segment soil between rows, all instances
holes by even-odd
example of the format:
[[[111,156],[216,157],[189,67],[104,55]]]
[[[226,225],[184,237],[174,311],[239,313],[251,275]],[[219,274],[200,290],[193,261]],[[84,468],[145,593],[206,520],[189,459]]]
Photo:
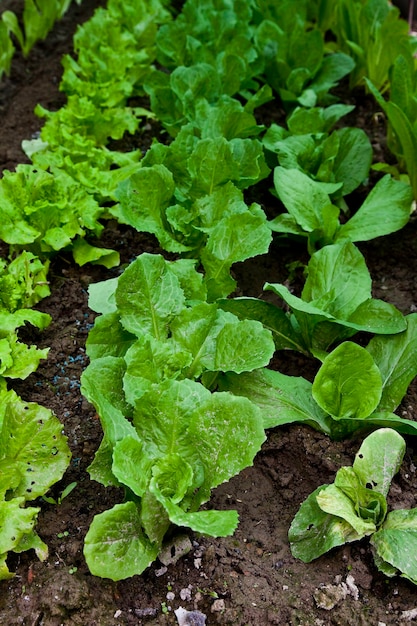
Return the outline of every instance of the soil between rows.
[[[287,541],[287,530],[302,500],[319,485],[332,481],[339,466],[351,463],[359,441],[334,442],[307,427],[293,426],[271,431],[253,466],[214,491],[209,506],[222,509],[237,508],[241,520],[235,536],[223,539],[204,538],[188,531],[183,537],[173,536],[164,563],[158,561],[142,575],[116,583],[91,576],[82,555],[83,539],[94,515],[121,501],[123,495],[89,480],[87,469],[101,440],[101,427],[93,409],[80,395],[79,378],[88,361],[83,347],[94,317],[87,304],[87,285],[116,274],[141,252],[162,253],[154,239],[110,221],[103,236],[103,245],[121,251],[122,267],[109,271],[101,267],[76,267],[68,254],[61,254],[52,261],[50,275],[52,295],[37,307],[49,313],[54,321],[43,333],[27,331],[21,335],[41,347],[50,346],[50,356],[28,380],[12,385],[25,400],[34,401],[53,410],[63,424],[73,456],[65,477],[50,493],[56,498],[74,480],[78,487],[56,507],[42,501],[37,530],[49,547],[49,558],[41,564],[32,552],[10,556],[9,566],[17,574],[13,580],[0,583],[0,623],[5,625],[44,626],[116,626],[177,624],[174,612],[179,606],[206,614],[206,624],[261,625],[388,625],[417,623],[417,588],[401,578],[387,579],[376,570],[367,541],[338,548],[308,566],[292,558]],[[32,111],[37,102],[53,110],[66,100],[58,90],[61,54],[70,50],[75,26],[88,18],[103,1],[85,0],[81,7],[74,6],[44,43],[38,44],[26,62],[18,54],[10,77],[0,83],[1,126],[0,131],[0,168],[13,169],[17,163],[26,161],[19,143],[40,129],[41,122]],[[405,315],[417,309],[416,219],[399,233],[361,245],[373,280],[373,296],[394,303]],[[264,282],[282,282],[288,279],[287,264],[305,257],[304,250],[292,243],[274,242],[269,254],[234,266],[240,294],[260,296]],[[392,509],[417,507],[416,441],[408,437],[407,454],[399,475],[394,480],[389,504]],[[357,109],[349,121],[370,133],[376,151],[384,149],[383,129],[375,122],[369,101],[357,99]],[[272,366],[284,373],[313,379],[316,363],[291,352],[278,352]],[[417,419],[417,382],[413,382],[399,412],[411,419]],[[11,0],[8,9],[22,4]],[[294,289],[301,276],[294,276]]]

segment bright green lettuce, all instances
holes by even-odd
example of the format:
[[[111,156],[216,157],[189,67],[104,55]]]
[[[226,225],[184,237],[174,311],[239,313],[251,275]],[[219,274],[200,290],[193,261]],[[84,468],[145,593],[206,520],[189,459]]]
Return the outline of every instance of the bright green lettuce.
[[[47,556],[47,547],[34,530],[39,507],[25,507],[25,502],[32,501],[46,493],[49,488],[62,477],[69,462],[70,452],[60,422],[49,410],[34,403],[23,402],[13,391],[7,391],[3,385],[0,394],[1,399],[0,422],[0,579],[10,578],[13,574],[10,573],[6,563],[7,554],[11,551],[19,552],[34,548],[38,557],[43,561]]]
[[[324,191],[332,194],[333,199],[339,196],[345,196],[349,194],[367,179],[372,161],[372,146],[366,134],[362,129],[345,127],[334,131],[330,134],[322,132],[317,132],[306,134],[306,132],[293,134],[274,123],[268,130],[263,139],[263,143],[269,151],[277,154],[279,165],[287,169],[298,169],[317,181],[322,182]],[[341,186],[336,189],[337,182]]]

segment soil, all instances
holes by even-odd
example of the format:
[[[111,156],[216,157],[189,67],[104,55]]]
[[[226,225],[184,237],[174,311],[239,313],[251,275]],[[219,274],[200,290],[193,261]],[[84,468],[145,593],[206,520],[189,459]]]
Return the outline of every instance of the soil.
[[[87,362],[83,345],[95,318],[87,304],[87,284],[116,275],[140,252],[161,252],[153,238],[109,221],[102,243],[121,252],[122,266],[112,271],[89,266],[79,269],[67,254],[61,254],[51,262],[51,296],[40,303],[38,308],[51,314],[53,321],[46,331],[22,334],[25,340],[50,348],[49,358],[25,381],[12,385],[25,400],[35,401],[53,410],[62,422],[73,454],[69,470],[49,494],[57,500],[65,487],[76,480],[78,486],[57,506],[41,501],[37,530],[50,549],[47,561],[40,563],[32,552],[9,556],[9,568],[17,574],[11,581],[0,583],[0,623],[6,626],[121,626],[178,624],[174,611],[180,606],[193,612],[188,624],[232,624],[236,626],[274,625],[371,625],[417,624],[417,588],[402,578],[387,579],[375,568],[367,540],[336,549],[308,566],[291,557],[287,537],[288,528],[301,502],[319,485],[332,481],[339,466],[351,464],[360,441],[334,442],[307,427],[293,426],[269,431],[266,443],[252,466],[213,492],[210,506],[221,509],[236,508],[240,513],[240,524],[234,536],[221,539],[205,538],[189,532],[174,536],[164,555],[142,575],[116,583],[91,576],[83,558],[83,539],[94,515],[123,500],[123,494],[90,481],[87,470],[103,435],[95,411],[80,394],[80,375]],[[69,52],[76,25],[86,20],[103,1],[85,0],[80,8],[75,4],[46,40],[36,46],[27,60],[17,54],[10,77],[1,81],[0,167],[9,169],[26,160],[19,143],[40,129],[41,123],[32,111],[37,102],[50,109],[59,108],[66,98],[58,90],[61,54]],[[373,278],[373,295],[395,304],[405,315],[417,309],[416,218],[399,233],[360,245]],[[288,264],[306,256],[304,250],[289,242],[274,241],[269,254],[234,266],[240,294],[260,296],[264,282],[288,281]],[[408,437],[406,459],[392,486],[389,505],[392,509],[417,507],[417,448],[415,438]],[[384,150],[384,128],[380,126],[369,101],[360,94],[355,96],[357,108],[351,121],[369,132],[377,152]],[[278,352],[272,365],[281,372],[313,379],[316,363],[290,352]],[[398,412],[411,419],[417,419],[417,383],[413,382]],[[16,8],[22,3],[9,1],[9,7]],[[295,273],[294,286],[302,275]]]

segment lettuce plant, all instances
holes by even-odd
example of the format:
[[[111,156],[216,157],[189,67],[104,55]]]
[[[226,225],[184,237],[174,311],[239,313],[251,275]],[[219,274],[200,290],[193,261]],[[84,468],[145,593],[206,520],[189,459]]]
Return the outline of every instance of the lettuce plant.
[[[33,506],[25,506],[26,502],[30,502],[45,494],[54,483],[61,479],[69,463],[70,453],[60,422],[49,410],[34,403],[23,402],[13,391],[7,391],[3,378],[0,382],[0,527],[0,580],[14,576],[9,570],[6,561],[9,552],[13,551],[19,553],[33,548],[41,561],[47,557],[48,551],[47,547],[37,534],[34,528],[40,508]]]
[[[48,261],[44,264],[36,257],[32,253],[24,251],[8,264],[0,258],[0,376],[11,378],[24,378],[37,369],[40,360],[46,358],[49,349],[38,350],[34,345],[29,347],[18,340],[17,329],[27,322],[41,329],[45,328],[50,322],[50,316],[30,308],[50,293],[47,279]]]
[[[211,392],[219,373],[228,371],[241,372],[264,367],[272,357],[274,345],[271,335],[259,322],[251,320],[241,321],[234,315],[224,311],[215,303],[207,303],[205,285],[192,260],[165,261],[160,255],[141,254],[118,278],[90,287],[90,306],[102,314],[96,321],[87,341],[87,352],[91,361],[82,377],[82,392],[96,408],[102,422],[104,437],[89,471],[92,478],[106,485],[124,486],[126,501],[95,517],[86,537],[84,551],[89,568],[94,574],[116,580],[141,573],[158,555],[168,528],[173,524],[216,536],[224,536],[233,533],[238,521],[236,511],[198,510],[209,499],[211,489],[224,482],[250,464],[265,438],[260,409],[248,399],[228,393]]]
[[[275,232],[307,238],[310,254],[316,247],[347,239],[353,242],[366,241],[400,230],[408,222],[412,208],[412,191],[410,186],[387,175],[378,181],[357,211],[342,225],[339,220],[340,208],[331,200],[331,195],[340,191],[341,183],[328,183],[323,189],[323,183],[313,179],[298,168],[289,169],[279,166],[274,169],[274,182],[276,191],[288,212],[279,215],[270,222],[271,229]]]
[[[245,202],[242,191],[267,176],[268,170],[260,141],[239,136],[228,139],[220,132],[214,132],[213,127],[207,126],[200,139],[191,124],[185,126],[170,145],[155,144],[148,152],[137,172],[119,186],[116,196],[120,204],[109,210],[117,219],[139,230],[155,234],[163,249],[200,259],[205,271],[205,279],[209,292],[209,300],[227,296],[234,290],[236,283],[230,275],[230,268],[233,263],[267,252],[271,239],[271,234],[264,211],[255,203],[248,206]],[[227,108],[222,121],[227,124],[228,117]]]
[[[417,548],[417,509],[387,511],[387,498],[392,479],[399,470],[406,448],[404,439],[392,429],[384,428],[371,433],[363,442],[351,467],[343,467],[337,471],[334,483],[317,488],[302,504],[289,529],[289,537],[292,554],[305,562],[310,562],[335,547],[370,536],[376,565],[384,573],[390,577],[398,573],[417,585],[417,567],[414,558],[410,558]]]
[[[355,64],[350,56],[340,51],[331,53],[326,48],[323,33],[315,27],[297,10],[291,0],[286,0],[273,9],[273,15],[261,21],[254,36],[255,48],[265,64],[264,74],[268,84],[275,89],[287,109],[292,109],[299,105],[306,107],[331,104],[338,99],[328,92],[337,85],[339,81],[353,70]]]
[[[417,374],[415,355],[417,347],[417,314],[406,316],[407,328],[403,333],[373,337],[366,348],[349,341],[343,342],[325,358],[312,383],[301,377],[288,376],[266,368],[253,372],[238,374],[228,373],[217,376],[218,389],[250,398],[261,409],[265,428],[296,422],[304,423],[336,439],[341,439],[350,435],[354,432],[382,427],[389,427],[406,434],[417,434],[417,422],[399,417],[394,412],[406,393],[408,386]]]
[[[399,19],[399,10],[391,3],[384,0],[341,0],[336,3],[326,0],[321,7],[321,12],[326,12],[325,5],[330,5],[327,14],[327,28],[334,32],[337,42],[336,48],[352,56],[355,66],[350,75],[350,89],[364,83],[364,78],[368,78],[379,90],[384,91],[390,88],[390,71],[398,55],[404,55],[411,58],[416,47],[416,40],[409,35],[409,29],[406,21]]]
[[[104,226],[98,221],[104,211],[95,199],[63,172],[54,175],[30,165],[18,165],[15,172],[5,171],[0,183],[0,238],[11,246],[11,250],[29,250],[39,256],[48,257],[53,253],[69,246],[76,237],[83,238],[89,230],[99,236]],[[97,249],[94,250],[97,259],[110,266],[117,260],[113,251]],[[82,264],[87,261],[81,252],[77,258],[77,252],[74,257]],[[85,241],[80,250],[90,249]]]
[[[221,306],[243,318],[257,319],[272,331],[277,349],[291,349],[316,356],[321,359],[326,356],[326,350],[336,342],[348,338],[361,331],[377,334],[392,334],[404,331],[406,327],[405,318],[394,306],[384,301],[372,298],[371,291],[372,281],[363,256],[355,245],[347,241],[326,246],[313,254],[306,268],[306,280],[300,297],[293,294],[285,285],[276,283],[266,283],[264,289],[278,295],[287,305],[289,312],[285,312],[274,304],[256,299],[244,297],[221,301]]]
[[[273,123],[264,136],[263,143],[267,150],[277,155],[279,165],[287,169],[297,169],[306,174],[314,180],[322,183],[323,190],[332,195],[333,202],[338,197],[348,195],[367,179],[372,161],[372,146],[366,134],[362,129],[346,127],[336,130],[331,133],[317,132],[294,134]]]
[[[396,59],[391,72],[391,88],[388,101],[384,99],[374,84],[368,80],[367,85],[388,119],[387,143],[389,148],[398,160],[397,168],[384,164],[375,164],[374,169],[398,172],[406,172],[408,179],[413,190],[414,199],[417,198],[417,128],[416,124],[417,100],[416,75],[414,57],[408,57],[401,55]]]
[[[20,25],[17,16],[10,10],[4,11],[1,16],[0,29],[0,79],[4,72],[9,73],[11,61],[15,51],[15,47],[10,35],[14,35],[22,49],[24,55],[27,56],[36,42],[45,38],[51,30],[55,22],[63,16],[71,4],[72,0],[25,0],[22,17],[23,21],[23,30]],[[82,0],[75,0],[79,5]]]

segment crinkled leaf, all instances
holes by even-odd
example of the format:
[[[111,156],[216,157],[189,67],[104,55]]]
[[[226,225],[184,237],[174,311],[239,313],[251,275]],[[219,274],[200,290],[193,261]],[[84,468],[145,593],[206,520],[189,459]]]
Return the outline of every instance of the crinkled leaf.
[[[14,392],[7,392],[1,400],[6,404],[0,436],[0,458],[7,460],[9,466],[15,467],[20,472],[20,480],[18,484],[13,486],[12,493],[14,497],[22,496],[27,500],[33,500],[47,491],[49,487],[62,478],[63,474],[69,463],[70,455],[66,437],[62,433],[62,425],[59,421],[49,410],[34,403],[28,403],[21,401]]]
[[[188,369],[192,361],[192,354],[184,350],[182,346],[174,341],[160,341],[150,336],[142,336],[128,350],[125,357],[127,367],[123,380],[123,386],[127,401],[133,406],[151,386],[168,378],[176,379],[182,377],[183,372]]]
[[[122,324],[126,330],[139,336],[144,333],[150,333],[157,339],[167,337],[167,325],[184,308],[184,293],[180,286],[178,278],[170,268],[169,263],[164,260],[162,256],[144,253],[131,263],[119,279],[116,291],[116,301]]]
[[[291,324],[289,316],[280,308],[266,301],[255,298],[241,297],[236,298],[221,299],[216,302],[223,310],[231,312],[240,319],[252,319],[260,321],[272,334],[276,350],[287,349],[291,349],[303,352],[305,351],[301,338]]]
[[[256,205],[252,205],[247,211],[230,215],[219,223],[211,232],[206,246],[200,255],[206,274],[206,281],[209,300],[214,300],[220,297],[225,297],[231,293],[235,286],[235,282],[230,276],[229,271],[232,264],[267,252],[272,238],[270,229],[267,224],[264,212]]]

